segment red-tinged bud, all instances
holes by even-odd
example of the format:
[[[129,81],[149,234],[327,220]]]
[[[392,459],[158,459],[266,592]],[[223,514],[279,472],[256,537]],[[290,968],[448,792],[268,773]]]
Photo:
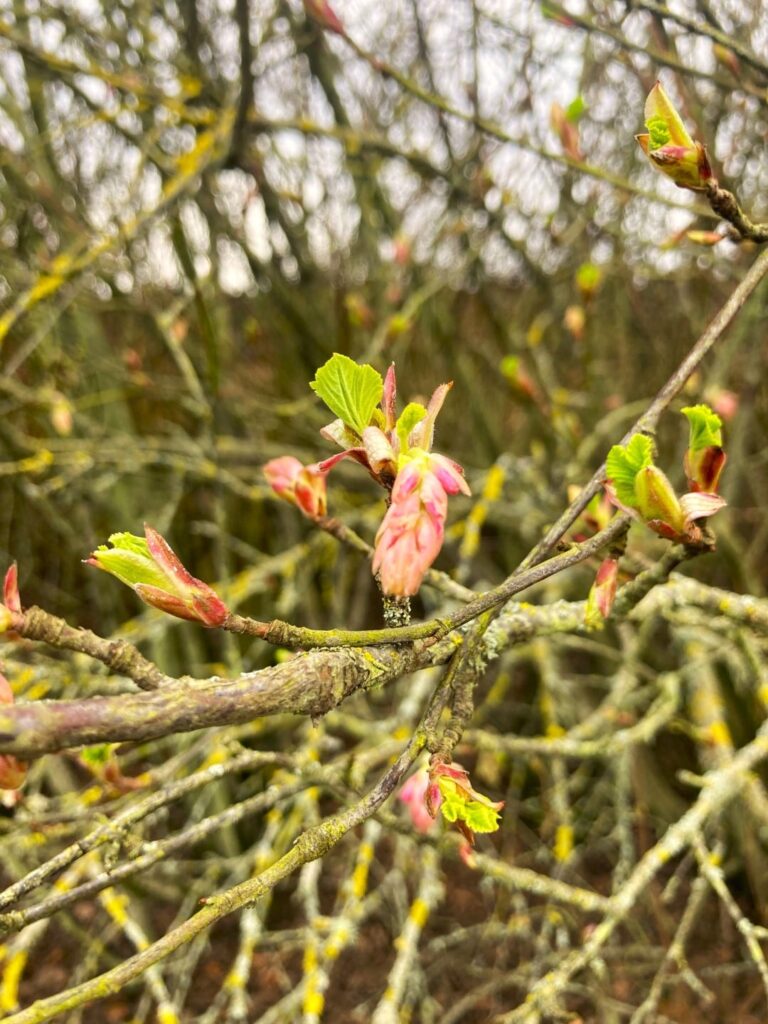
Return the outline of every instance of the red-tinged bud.
[[[383,395],[381,403],[384,417],[384,427],[386,431],[392,431],[395,427],[397,419],[396,406],[396,398],[397,390],[395,364],[391,362],[384,379]]]
[[[323,28],[336,34],[345,35],[345,31],[342,23],[331,6],[328,0],[304,0],[304,6],[307,13],[313,20]]]
[[[360,327],[368,330],[372,328],[375,322],[375,315],[373,311],[359,294],[355,293],[349,293],[344,300],[344,304],[351,323],[354,327]]]
[[[593,629],[601,628],[604,620],[609,616],[616,596],[618,580],[619,564],[617,559],[608,556],[602,563],[599,568],[594,582],[587,599],[585,618],[587,627]]]
[[[23,614],[18,587],[17,563],[13,563],[7,570],[4,581],[3,594],[3,604],[0,604],[0,633],[12,632],[20,627]]]
[[[27,773],[27,765],[12,755],[0,755],[0,789],[7,790],[16,790],[23,784]],[[0,705],[9,705],[14,703],[14,697],[12,689],[6,677],[0,672]]]
[[[716,60],[729,70],[738,81],[741,77],[741,68],[739,60],[735,53],[731,49],[724,45],[716,42],[713,46],[713,52]]]
[[[694,244],[711,247],[724,240],[724,236],[716,231],[692,230],[685,231],[685,237]]]
[[[434,827],[439,803],[439,789],[437,794],[438,798],[437,806],[431,801],[427,802],[428,792],[430,788],[429,776],[426,770],[420,770],[410,777],[400,790],[399,798],[407,807],[412,824],[417,831],[426,834]]]
[[[721,474],[727,460],[727,456],[723,448],[718,446],[710,446],[694,451],[690,449],[686,452],[684,460],[685,471],[691,491],[699,491],[711,493],[717,492]]]
[[[220,627],[229,615],[229,610],[210,586],[190,574],[162,536],[152,528],[145,524],[145,537],[141,538],[127,533],[114,534],[109,538],[112,548],[102,545],[86,560],[86,564],[92,565],[113,575],[132,588],[145,603],[178,617],[199,622],[208,627]]]
[[[27,772],[27,765],[12,755],[0,755],[0,789],[5,790],[17,790],[22,786],[26,778]]]
[[[579,143],[579,127],[569,119],[564,108],[557,103],[553,103],[550,110],[550,123],[553,130],[559,139],[564,153],[571,159],[577,162],[583,162],[583,157]]]
[[[722,446],[722,421],[715,411],[703,403],[681,409],[682,414],[688,419],[690,431],[688,448],[684,458],[684,464],[690,490],[713,493],[717,491],[720,476],[726,461],[726,455]]]
[[[509,355],[503,358],[500,365],[501,372],[507,381],[518,394],[535,401],[539,400],[538,390],[534,382],[522,364],[518,356]]]
[[[425,805],[429,813],[433,818],[436,817],[442,802],[442,797],[439,785],[437,781],[431,781],[431,777],[425,793]]]
[[[702,191],[713,179],[705,148],[691,138],[673,104],[658,81],[648,96],[645,106],[645,122],[649,132],[636,136],[637,141],[656,168],[672,179],[678,187]]]
[[[460,844],[458,852],[460,858],[468,868],[473,869],[476,867],[476,859],[474,855],[471,842],[465,839],[466,840]]]
[[[400,266],[405,266],[410,262],[411,256],[411,245],[408,239],[403,236],[399,236],[395,238],[393,245],[393,261]]]
[[[541,5],[541,13],[544,17],[565,27],[569,28],[573,28],[577,26],[576,21],[560,8],[551,8],[546,2]]]
[[[12,613],[17,615],[21,615],[22,611],[18,586],[18,573],[17,564],[14,562],[8,569],[4,579],[3,598],[3,602],[6,608]]]
[[[285,456],[270,461],[263,468],[264,474],[273,490],[283,499],[297,506],[308,518],[317,519],[325,515],[327,506],[326,497],[326,473],[316,464],[305,466],[297,459],[291,456]]]

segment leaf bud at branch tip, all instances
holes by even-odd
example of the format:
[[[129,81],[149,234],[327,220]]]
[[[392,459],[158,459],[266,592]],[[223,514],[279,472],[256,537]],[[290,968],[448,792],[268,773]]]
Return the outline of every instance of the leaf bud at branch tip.
[[[229,610],[210,586],[190,574],[162,536],[151,527],[145,524],[145,537],[141,538],[128,533],[113,534],[108,540],[112,547],[101,545],[85,562],[111,574],[133,589],[145,603],[180,618],[199,622],[208,627],[220,627],[229,616]]]
[[[661,85],[658,81],[649,94],[645,106],[645,122],[648,132],[636,135],[636,140],[655,167],[671,179],[678,187],[701,191],[707,189],[708,185],[715,182],[704,146],[693,140],[687,131],[679,114]]]

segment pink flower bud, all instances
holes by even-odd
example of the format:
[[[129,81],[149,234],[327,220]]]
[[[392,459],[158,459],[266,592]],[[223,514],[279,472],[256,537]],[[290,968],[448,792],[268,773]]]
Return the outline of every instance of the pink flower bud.
[[[609,616],[616,596],[618,579],[619,564],[617,559],[608,557],[600,565],[594,582],[587,599],[585,619],[588,627],[594,629],[602,628],[603,620]]]
[[[382,591],[388,596],[411,596],[417,592],[425,574],[434,561],[442,546],[447,508],[447,494],[469,490],[458,465],[442,455],[421,451],[416,456],[409,458],[398,472],[392,492],[391,503],[377,534],[372,571],[379,575]]]
[[[275,493],[285,500],[297,506],[303,514],[312,519],[318,519],[326,514],[326,473],[316,464],[305,466],[297,459],[290,455],[271,460],[263,468],[264,475]]]

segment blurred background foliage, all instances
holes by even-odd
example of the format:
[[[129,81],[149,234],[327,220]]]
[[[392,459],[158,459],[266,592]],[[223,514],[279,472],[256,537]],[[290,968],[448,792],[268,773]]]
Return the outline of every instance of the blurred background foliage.
[[[194,574],[212,582],[243,613],[325,627],[377,625],[381,608],[366,564],[273,497],[260,474],[265,460],[289,452],[310,463],[332,452],[317,431],[329,419],[307,384],[334,350],[384,369],[395,360],[402,402],[420,398],[445,379],[455,381],[439,425],[437,448],[461,462],[476,495],[482,495],[493,466],[499,492],[452,502],[451,534],[438,564],[475,588],[497,583],[512,571],[668,376],[754,258],[754,246],[732,242],[699,197],[679,189],[652,169],[632,138],[642,128],[644,98],[659,76],[720,174],[755,219],[768,219],[767,110],[768,22],[759,1],[695,0],[666,7],[651,0],[571,3],[479,0],[335,0],[335,16],[323,1],[241,0],[0,0],[0,563],[19,560],[22,598],[106,635],[122,627],[172,674],[260,667],[275,656],[266,646],[138,613],[134,596],[80,562],[111,533],[149,522],[165,534]],[[718,553],[696,563],[695,575],[716,585],[764,596],[768,537],[766,332],[764,287],[678,403],[710,401],[726,420],[728,510],[717,517]],[[525,670],[504,662],[490,712],[513,731],[544,729],[548,712],[535,701],[566,669],[587,694],[571,710],[576,721],[595,704],[595,676],[607,655],[584,640],[576,653],[564,643],[555,666],[538,650]],[[382,497],[354,466],[343,464],[331,477],[330,508],[370,540],[384,510]],[[688,739],[680,735],[656,756],[643,797],[663,821],[679,812],[682,797],[668,785],[669,766],[698,766]],[[659,430],[660,462],[679,485],[686,431],[683,419],[669,413]],[[42,664],[38,697],[82,693],[97,685],[77,661],[74,676]],[[592,564],[546,584],[531,599],[584,598],[596,567]],[[681,650],[649,629],[640,646],[646,673],[671,667]],[[532,824],[546,820],[531,781],[505,777]],[[635,527],[631,551],[638,569],[657,556],[664,543]],[[600,820],[588,798],[593,775],[588,761],[574,785],[587,821]],[[399,690],[372,698],[374,715],[396,707]],[[425,589],[416,613],[435,611],[437,595]],[[189,740],[158,743],[157,760]],[[728,693],[738,686],[723,667]]]

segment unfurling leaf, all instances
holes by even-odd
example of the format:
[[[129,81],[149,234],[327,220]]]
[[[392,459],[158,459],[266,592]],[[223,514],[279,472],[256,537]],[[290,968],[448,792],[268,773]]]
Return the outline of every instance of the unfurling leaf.
[[[345,355],[336,353],[316,372],[315,380],[309,385],[334,414],[360,435],[370,423],[375,409],[382,397],[384,384],[381,375],[370,365],[359,365]]]
[[[641,470],[653,464],[653,444],[650,438],[642,434],[635,434],[626,445],[615,445],[610,449],[606,462],[606,475],[620,503],[631,508],[639,508],[635,490],[636,478]]]
[[[412,402],[407,405],[397,420],[396,427],[396,431],[400,446],[400,451],[405,453],[408,449],[408,438],[415,426],[423,420],[427,415],[427,409],[421,404]]]
[[[722,422],[719,416],[706,405],[702,404],[685,408],[681,411],[689,420],[690,430],[689,445],[684,458],[684,464],[690,489],[695,492],[716,493],[718,488],[719,480],[727,458],[722,446]]]
[[[435,813],[438,805],[445,820],[457,826],[469,843],[473,843],[475,833],[485,833],[497,831],[499,827],[500,812],[504,806],[503,802],[494,802],[484,795],[475,791],[470,782],[468,773],[461,765],[454,763],[447,764],[437,759],[431,764],[429,773],[430,785],[427,790],[427,806],[431,813]],[[430,796],[430,789],[436,789],[439,793],[440,800],[436,800],[433,792]]]
[[[677,111],[661,85],[657,82],[649,94],[645,106],[645,122],[648,132],[634,137],[656,168],[672,179],[678,187],[701,191],[714,180],[705,149],[702,144],[693,140],[687,131]]]
[[[704,403],[684,408],[680,411],[688,419],[690,428],[689,449],[694,452],[710,446],[722,446],[722,421],[718,415]]]
[[[113,546],[101,545],[85,562],[111,574],[133,589],[140,598],[148,604],[177,617],[199,622],[209,627],[221,626],[229,614],[228,609],[211,587],[190,574],[162,536],[151,527],[145,524],[145,538],[127,533],[118,533],[110,536],[109,543]]]
[[[607,557],[600,565],[587,599],[585,613],[585,623],[588,629],[602,629],[604,620],[610,614],[617,591],[619,564],[617,558]]]

